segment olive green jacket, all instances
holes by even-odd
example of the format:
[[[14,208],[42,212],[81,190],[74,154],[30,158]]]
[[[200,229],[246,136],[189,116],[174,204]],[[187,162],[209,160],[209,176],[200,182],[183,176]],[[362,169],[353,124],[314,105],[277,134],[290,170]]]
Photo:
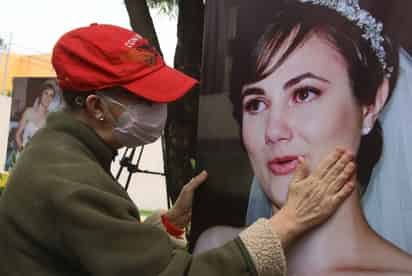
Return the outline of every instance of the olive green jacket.
[[[92,129],[74,118],[68,113],[61,112],[50,115],[45,128],[37,132],[24,150],[10,175],[7,187],[0,199],[0,276],[47,276],[70,275],[74,276],[91,275],[105,276],[150,275],[170,276],[175,275],[217,276],[275,275],[283,275],[285,268],[283,252],[275,236],[267,231],[267,222],[247,230],[244,234],[220,248],[193,257],[185,251],[177,248],[162,228],[140,222],[139,211],[123,188],[114,180],[110,172],[110,165],[115,155],[114,151],[103,142]],[[275,245],[266,256],[277,260],[267,265],[259,255],[260,249],[269,240]],[[266,236],[266,242],[261,238]]]

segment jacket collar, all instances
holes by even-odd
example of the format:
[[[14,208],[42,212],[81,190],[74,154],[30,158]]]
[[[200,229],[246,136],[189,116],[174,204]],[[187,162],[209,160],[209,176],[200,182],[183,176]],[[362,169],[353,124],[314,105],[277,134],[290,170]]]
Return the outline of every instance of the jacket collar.
[[[79,120],[75,118],[67,112],[62,111],[52,113],[48,116],[47,121],[46,127],[58,131],[62,131],[67,133],[73,136],[79,140],[89,148],[103,168],[111,175],[110,169],[111,163],[114,159],[118,152],[104,142],[102,138],[90,127],[84,123]]]

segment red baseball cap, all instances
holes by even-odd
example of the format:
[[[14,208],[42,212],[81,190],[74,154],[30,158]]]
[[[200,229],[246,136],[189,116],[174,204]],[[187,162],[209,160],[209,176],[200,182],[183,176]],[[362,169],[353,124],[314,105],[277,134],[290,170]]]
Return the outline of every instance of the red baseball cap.
[[[75,29],[65,34],[59,39],[54,47],[52,57],[52,63],[55,70],[60,87],[64,90],[75,91],[92,91],[116,86],[120,86],[137,95],[156,102],[169,102],[178,99],[191,89],[198,81],[166,65],[159,53],[149,43],[146,39],[134,32],[117,26],[93,23],[89,26]]]

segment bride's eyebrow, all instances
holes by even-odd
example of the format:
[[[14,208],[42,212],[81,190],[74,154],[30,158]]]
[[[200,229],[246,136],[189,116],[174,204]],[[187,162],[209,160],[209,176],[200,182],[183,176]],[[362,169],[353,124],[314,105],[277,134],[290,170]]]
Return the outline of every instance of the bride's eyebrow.
[[[308,72],[306,73],[305,73],[287,81],[283,87],[285,89],[289,88],[297,84],[303,80],[306,79],[310,78],[311,79],[315,79],[323,82],[330,83],[330,81],[314,74],[309,72]]]
[[[249,95],[264,95],[265,93],[263,89],[255,87],[250,87],[241,92],[241,100],[242,102],[244,98]]]

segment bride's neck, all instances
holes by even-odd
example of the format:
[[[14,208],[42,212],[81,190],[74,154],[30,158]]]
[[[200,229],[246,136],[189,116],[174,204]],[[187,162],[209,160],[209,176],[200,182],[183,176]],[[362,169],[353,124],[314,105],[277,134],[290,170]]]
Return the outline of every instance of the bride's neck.
[[[47,113],[48,108],[41,104],[39,104],[38,109],[39,112],[43,113]]]
[[[330,266],[336,264],[342,264],[346,261],[351,262],[355,257],[353,252],[358,252],[364,243],[368,241],[364,238],[371,235],[364,235],[371,230],[363,215],[360,203],[360,194],[355,190],[350,197],[341,205],[337,211],[327,222],[307,233],[299,240],[294,243],[287,252],[288,263],[291,268],[295,265],[313,267],[314,265],[325,266]]]

